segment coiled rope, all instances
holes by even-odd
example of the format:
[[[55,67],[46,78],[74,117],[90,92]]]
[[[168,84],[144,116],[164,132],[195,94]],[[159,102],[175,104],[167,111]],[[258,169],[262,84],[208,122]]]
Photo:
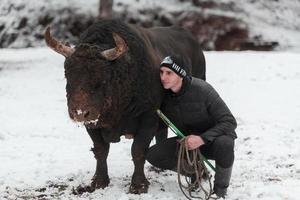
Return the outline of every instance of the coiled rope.
[[[202,155],[199,148],[192,150],[188,150],[185,142],[185,138],[180,140],[180,144],[178,152],[177,172],[178,176],[178,181],[179,187],[186,198],[191,200],[194,199],[201,199],[208,200],[213,193],[211,181],[212,176],[210,175],[208,170],[204,163]],[[209,186],[207,190],[204,185],[205,179],[209,179],[207,181]],[[182,176],[184,176],[185,184],[182,180]],[[194,179],[191,178],[193,175]]]

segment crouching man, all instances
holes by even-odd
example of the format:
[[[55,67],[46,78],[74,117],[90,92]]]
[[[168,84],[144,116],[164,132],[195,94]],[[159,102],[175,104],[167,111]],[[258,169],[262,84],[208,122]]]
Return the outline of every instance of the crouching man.
[[[214,192],[213,196],[217,198],[225,198],[230,181],[234,157],[234,141],[237,137],[235,131],[237,125],[234,117],[224,102],[212,86],[208,83],[200,79],[188,76],[185,70],[187,65],[183,58],[175,55],[166,57],[161,63],[160,68],[160,77],[162,85],[166,91],[166,95],[163,104],[162,111],[173,123],[177,128],[187,135],[186,139],[186,143],[189,150],[200,148],[201,153],[207,158],[215,160],[216,166],[216,170],[214,184]],[[172,137],[158,143],[150,148],[147,155],[147,161],[159,168],[172,170],[176,169],[178,151],[178,137]]]

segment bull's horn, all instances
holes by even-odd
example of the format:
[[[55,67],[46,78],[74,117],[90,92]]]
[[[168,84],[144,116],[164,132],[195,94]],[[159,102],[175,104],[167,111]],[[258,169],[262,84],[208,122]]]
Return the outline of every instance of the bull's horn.
[[[116,47],[106,50],[102,51],[101,54],[104,58],[111,61],[116,59],[121,56],[128,50],[128,46],[127,45],[121,36],[116,33],[113,32],[112,34],[116,45]]]
[[[47,27],[46,31],[45,32],[45,40],[47,45],[51,48],[58,53],[64,55],[62,56],[68,57],[72,55],[74,53],[75,49],[68,46],[58,41],[54,38],[51,36],[50,31],[50,27]]]

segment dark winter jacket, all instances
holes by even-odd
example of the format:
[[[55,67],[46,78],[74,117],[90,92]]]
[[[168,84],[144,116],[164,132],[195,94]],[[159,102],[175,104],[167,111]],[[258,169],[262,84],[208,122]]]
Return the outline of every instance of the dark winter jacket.
[[[212,141],[217,137],[221,135],[229,135],[235,138],[237,137],[235,130],[237,126],[236,121],[231,112],[216,91],[209,83],[197,78],[185,77],[183,80],[183,84],[181,90],[177,93],[173,93],[170,89],[166,94],[162,109],[163,112],[176,126],[180,130],[186,135],[194,134],[201,136],[205,143],[208,143]]]

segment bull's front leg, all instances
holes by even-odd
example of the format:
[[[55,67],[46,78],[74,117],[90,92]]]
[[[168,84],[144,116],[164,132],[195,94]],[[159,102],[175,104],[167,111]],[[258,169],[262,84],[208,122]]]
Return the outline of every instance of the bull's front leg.
[[[131,149],[132,158],[134,163],[134,170],[129,191],[131,193],[137,194],[146,193],[148,192],[149,182],[145,177],[144,168],[146,154],[148,150],[151,141],[157,128],[158,120],[155,114],[152,114],[150,118],[148,116],[143,118],[142,119],[139,126],[140,126],[138,131],[136,135],[134,136],[134,140]]]
[[[100,188],[104,188],[108,186],[110,182],[108,174],[107,165],[107,158],[109,151],[110,144],[105,142],[101,134],[101,129],[91,129],[87,128],[87,130],[94,144],[94,146],[92,149],[93,152],[97,162],[96,166],[96,170],[91,183],[91,191],[93,191],[96,189]]]

